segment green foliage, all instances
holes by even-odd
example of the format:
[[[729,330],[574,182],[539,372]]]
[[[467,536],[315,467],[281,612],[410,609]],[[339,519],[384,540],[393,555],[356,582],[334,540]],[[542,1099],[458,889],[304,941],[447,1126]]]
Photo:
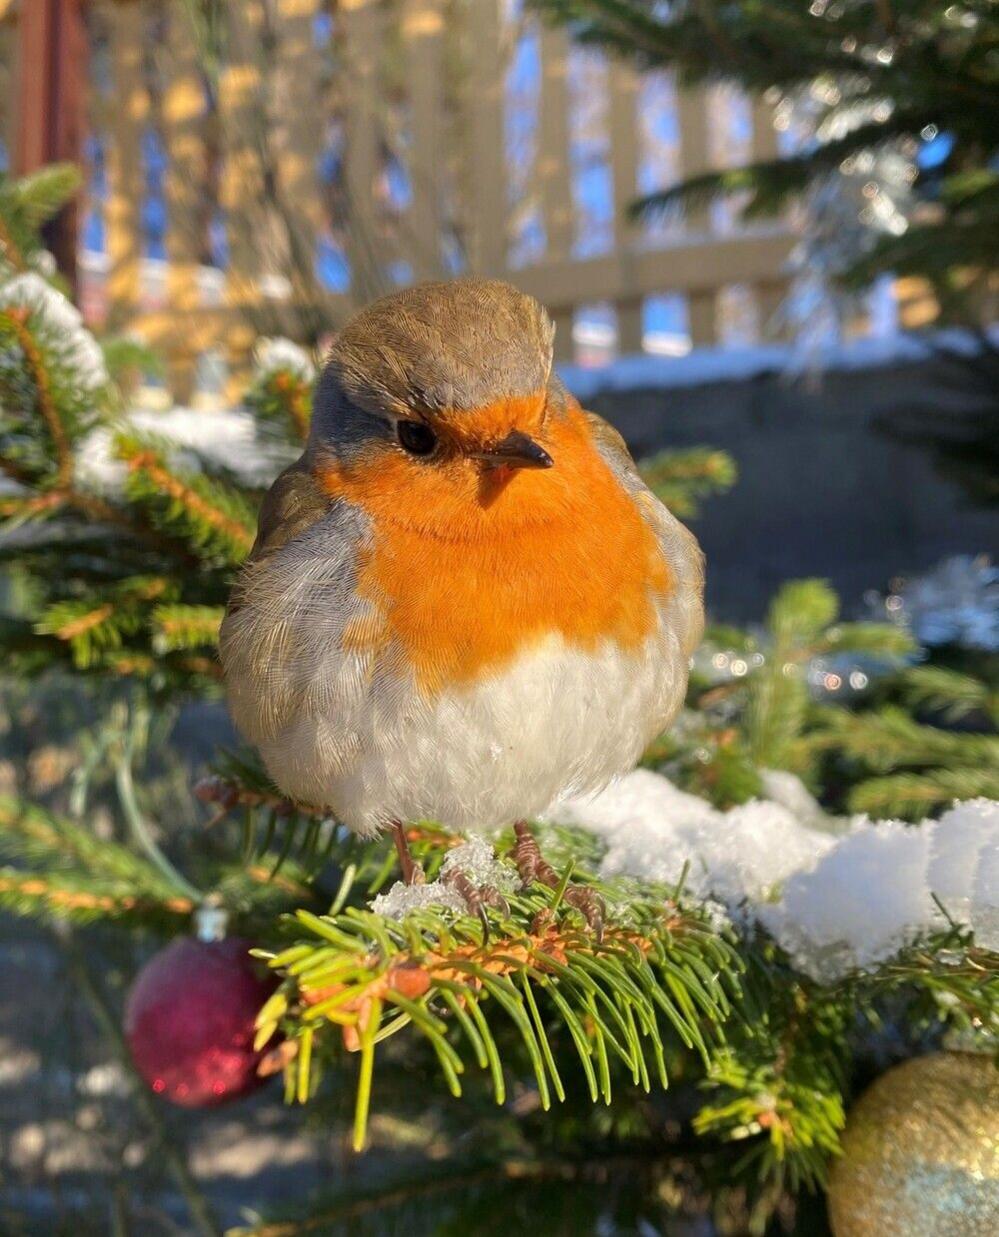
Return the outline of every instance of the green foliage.
[[[165,922],[189,915],[192,907],[151,864],[116,842],[96,838],[89,828],[29,804],[3,797],[0,801],[0,857],[22,861],[20,867],[0,867],[0,907],[11,912],[32,917],[85,924],[93,921],[124,920],[133,925],[165,927]]]
[[[999,796],[996,671],[988,658],[980,659],[980,675],[933,664],[907,665],[916,650],[906,630],[892,624],[838,622],[839,601],[824,582],[811,580],[786,584],[773,600],[764,629],[757,634],[709,626],[700,665],[692,675],[687,709],[674,727],[645,753],[644,764],[664,771],[678,783],[723,808],[746,801],[762,793],[761,770],[782,768],[798,775],[819,794],[829,809],[919,820],[959,799]],[[817,659],[859,658],[875,677],[863,691],[838,699],[808,679]],[[721,682],[702,667],[713,667],[712,655],[729,669]],[[838,685],[843,677],[830,672]]]
[[[260,494],[189,448],[182,456],[166,442],[125,430],[118,420],[131,370],[155,368],[147,350],[129,340],[111,340],[101,349],[61,292],[43,278],[36,227],[75,186],[75,173],[57,169],[22,182],[0,179],[0,222],[17,240],[18,252],[33,259],[0,266],[0,469],[11,484],[0,497],[0,560],[11,582],[0,601],[0,655],[11,672],[33,676],[62,663],[92,677],[131,678],[166,696],[177,691],[213,692],[220,676],[215,649],[219,621],[234,571],[253,545]],[[111,442],[123,479],[107,485],[78,466],[81,454],[95,432]],[[290,411],[276,397],[270,401],[271,435],[300,443]],[[296,408],[304,399],[301,373],[294,384],[284,386]]]
[[[41,227],[56,215],[61,208],[75,195],[81,184],[80,172],[74,164],[62,163],[47,166],[20,178],[0,176],[0,259],[16,271],[28,270],[43,251],[38,234]]]
[[[431,1045],[449,1090],[458,1098],[469,1056],[489,1076],[496,1103],[504,1103],[508,1084],[492,1024],[505,1015],[525,1051],[542,1109],[566,1096],[554,1049],[572,1047],[593,1102],[612,1103],[611,1059],[617,1058],[636,1087],[667,1086],[663,1039],[667,1029],[705,1059],[731,1006],[729,996],[741,965],[736,954],[700,913],[674,910],[666,891],[628,889],[628,903],[598,943],[556,891],[539,886],[508,898],[509,908],[491,917],[492,940],[485,938],[483,924],[471,915],[457,918],[428,909],[410,913],[400,923],[355,906],[339,911],[355,881],[349,867],[332,912],[324,917],[298,911],[298,940],[269,960],[288,980],[261,1012],[259,1042],[267,1042],[279,1025],[298,1046],[288,1085],[300,1101],[312,1095],[318,1050],[330,1045],[331,1033],[360,1054],[353,1142],[358,1150],[365,1141],[376,1046],[407,1026]],[[600,892],[623,907],[620,890],[603,885]]]
[[[914,152],[928,134],[944,134],[950,149],[937,165],[923,169],[912,188],[919,204],[916,220],[902,234],[884,233],[865,251],[852,254],[841,278],[850,286],[865,285],[887,270],[930,279],[944,308],[974,316],[974,297],[996,268],[999,230],[999,178],[994,163],[999,141],[995,102],[999,76],[993,51],[999,35],[999,12],[991,0],[967,0],[956,6],[928,1],[800,4],[795,0],[774,0],[765,4],[725,4],[692,0],[656,7],[641,0],[533,0],[534,6],[551,19],[569,25],[576,40],[609,48],[647,68],[673,69],[683,84],[725,82],[756,96],[772,90],[785,97],[801,96],[817,83],[823,88],[813,93],[817,139],[787,158],[761,160],[736,169],[705,173],[639,200],[635,210],[646,215],[691,206],[719,196],[735,197],[745,220],[774,214],[810,188],[882,149],[903,146]]]
[[[728,453],[704,447],[681,450],[664,450],[640,462],[639,470],[646,484],[674,514],[683,519],[696,517],[700,504],[705,498],[722,493],[731,488],[737,477],[735,462]]]
[[[115,442],[116,454],[128,467],[124,493],[133,503],[140,505],[154,526],[174,536],[209,567],[237,567],[248,554],[256,535],[256,514],[250,502],[235,486],[202,473],[178,470],[170,464],[168,447],[133,435],[120,434]]]
[[[942,720],[950,724],[972,720],[979,715],[991,720],[993,726],[999,728],[999,690],[972,676],[945,667],[925,665],[911,668],[899,682],[899,696],[910,710],[928,711],[939,715]]]
[[[646,753],[645,763],[662,769],[683,785],[724,808],[748,800],[761,792],[760,769],[788,769],[814,783],[817,771],[817,751],[810,738],[822,715],[812,698],[806,672],[816,657],[849,652],[895,661],[913,651],[911,639],[900,629],[888,624],[838,622],[839,599],[823,580],[802,580],[783,585],[770,605],[764,630],[757,635],[725,627],[709,627],[704,648],[731,667],[731,677],[721,682],[695,667],[688,699],[689,709],[674,728]]]
[[[311,371],[292,366],[286,361],[277,368],[265,369],[258,373],[245,396],[245,404],[254,414],[263,430],[277,431],[283,438],[304,442],[307,438],[312,409],[312,392],[314,377]]]
[[[0,562],[7,580],[0,609],[0,651],[7,674],[36,675],[62,667],[100,691],[98,718],[80,739],[67,810],[0,799],[0,908],[49,922],[115,925],[176,935],[205,897],[217,897],[281,977],[279,992],[260,1014],[269,1068],[284,1068],[287,1093],[334,1123],[350,1098],[357,1145],[374,1117],[405,1113],[422,1138],[431,1125],[441,1193],[449,1223],[484,1232],[508,1228],[512,1207],[556,1197],[568,1224],[600,1212],[633,1226],[665,1224],[664,1198],[693,1188],[746,1214],[755,1233],[792,1194],[818,1187],[838,1141],[858,1047],[857,1026],[901,1007],[903,1029],[993,1023],[999,1006],[997,961],[956,927],[905,951],[884,967],[822,988],[806,979],[765,936],[731,927],[672,887],[596,879],[604,844],[578,829],[538,827],[544,852],[564,878],[559,889],[523,888],[480,917],[430,906],[399,920],[372,911],[371,898],[395,879],[397,858],[386,839],[358,840],[324,812],[283,799],[255,757],[231,753],[194,790],[210,819],[165,843],[146,776],[151,754],[163,748],[180,700],[217,691],[216,636],[234,571],[252,545],[258,494],[221,467],[119,424],[120,394],[99,368],[97,347],[59,294],[28,280],[34,303],[9,305],[10,272],[0,272],[0,465],[11,484],[0,499]],[[957,794],[996,793],[996,677],[977,666],[912,665],[913,642],[893,625],[840,622],[838,598],[821,580],[789,583],[776,595],[762,631],[712,628],[681,723],[645,759],[724,807],[761,793],[767,768],[797,771],[835,808],[875,806],[919,816]],[[248,399],[268,434],[297,447],[308,431],[310,360],[276,343]],[[728,456],[699,448],[661,454],[642,465],[650,485],[682,514],[735,480]],[[353,1179],[330,1208],[330,1229],[384,1231],[397,1217],[401,1174],[373,1183]],[[817,658],[875,661],[882,673],[870,691],[846,702],[814,696],[808,673]],[[0,218],[23,231],[57,200],[56,183],[44,179],[21,191],[2,181]],[[102,488],[76,466],[88,435],[98,429],[112,443],[122,482]],[[410,827],[413,850],[433,879],[455,839],[430,821]],[[568,879],[601,892],[609,908],[599,942],[565,896]],[[148,364],[141,352],[110,349],[115,371]],[[112,799],[99,836],[89,820],[98,791]],[[35,207],[5,208],[20,192],[39,195]],[[449,1192],[465,1184],[475,1197],[461,1206]]]

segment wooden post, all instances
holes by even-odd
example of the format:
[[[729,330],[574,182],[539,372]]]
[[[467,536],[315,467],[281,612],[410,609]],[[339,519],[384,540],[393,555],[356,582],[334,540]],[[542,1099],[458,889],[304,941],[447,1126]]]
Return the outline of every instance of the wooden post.
[[[570,258],[573,238],[573,216],[569,160],[568,97],[568,71],[569,39],[565,31],[545,25],[541,34],[541,80],[538,152],[535,168],[536,187],[541,206],[546,238],[546,262],[551,263],[567,262]],[[570,361],[574,358],[573,305],[554,305],[550,310],[556,329],[554,349],[556,360]]]
[[[612,159],[614,243],[619,263],[631,276],[635,260],[634,249],[636,230],[627,210],[637,194],[638,169],[637,100],[639,77],[633,67],[619,58],[611,58],[609,70],[611,153]],[[639,295],[616,301],[618,354],[641,353],[643,346],[643,298]]]
[[[21,6],[18,22],[19,41],[16,113],[18,124],[13,160],[15,172],[25,174],[54,161],[80,162],[84,115],[85,85],[89,51],[81,0],[31,0]],[[75,286],[77,225],[76,204],[72,201],[45,228],[45,239],[65,277]]]
[[[679,88],[677,92],[677,103],[680,132],[680,155],[682,175],[686,178],[700,174],[710,167],[710,150],[708,136],[707,93],[702,90]],[[693,347],[714,345],[717,337],[716,308],[716,290],[696,289],[687,294],[689,331]],[[704,207],[686,211],[686,231],[706,240],[710,229],[709,213]]]

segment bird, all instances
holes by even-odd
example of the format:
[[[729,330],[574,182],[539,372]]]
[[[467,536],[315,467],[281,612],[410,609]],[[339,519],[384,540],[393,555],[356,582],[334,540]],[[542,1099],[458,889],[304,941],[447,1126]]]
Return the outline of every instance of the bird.
[[[263,501],[255,542],[234,587],[221,629],[220,650],[230,711],[237,728],[256,746],[274,783],[292,801],[324,809],[362,838],[393,830],[405,881],[423,878],[406,842],[407,824],[429,819],[460,835],[514,825],[523,879],[559,884],[528,828],[562,797],[594,793],[634,767],[649,742],[669,727],[685,696],[690,660],[703,629],[703,557],[696,540],[645,485],[619,432],[573,399],[553,367],[553,323],[539,301],[503,281],[467,278],[418,284],[380,298],[355,314],[335,336],[317,382],[309,434],[302,457],[280,474]],[[597,922],[603,911],[584,890],[563,899]]]

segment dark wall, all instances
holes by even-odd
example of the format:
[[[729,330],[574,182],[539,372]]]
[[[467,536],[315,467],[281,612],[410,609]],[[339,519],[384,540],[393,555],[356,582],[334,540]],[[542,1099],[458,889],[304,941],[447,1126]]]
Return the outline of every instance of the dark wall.
[[[956,396],[936,363],[826,373],[818,383],[767,374],[751,380],[686,387],[603,392],[587,397],[586,405],[618,425],[637,457],[667,446],[709,445],[730,451],[739,468],[739,479],[729,494],[708,500],[694,526],[708,559],[708,601],[715,617],[742,621],[759,617],[777,584],[792,577],[826,577],[840,592],[847,612],[856,607],[865,588],[883,588],[891,576],[925,570],[947,555],[999,551],[999,508],[976,505],[962,486],[944,474],[931,447],[899,441],[879,428],[882,422],[947,408],[944,417],[962,426],[974,412],[968,395]]]

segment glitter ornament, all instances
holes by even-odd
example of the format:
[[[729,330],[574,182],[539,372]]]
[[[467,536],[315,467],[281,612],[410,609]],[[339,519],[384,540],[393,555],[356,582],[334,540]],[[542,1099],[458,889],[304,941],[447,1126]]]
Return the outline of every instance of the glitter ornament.
[[[220,939],[225,917],[211,907],[199,915],[198,937],[175,940],[142,967],[129,993],[125,1010],[125,1034],[136,1068],[155,1093],[183,1107],[211,1107],[247,1094],[263,1083],[256,1071],[263,1053],[253,1050],[255,1017],[276,984],[248,954],[252,942],[237,938]]]
[[[830,1222],[835,1237],[992,1237],[999,1232],[999,1072],[988,1054],[944,1052],[913,1059],[883,1075],[866,1091],[849,1114],[841,1158],[834,1163],[828,1197]]]

